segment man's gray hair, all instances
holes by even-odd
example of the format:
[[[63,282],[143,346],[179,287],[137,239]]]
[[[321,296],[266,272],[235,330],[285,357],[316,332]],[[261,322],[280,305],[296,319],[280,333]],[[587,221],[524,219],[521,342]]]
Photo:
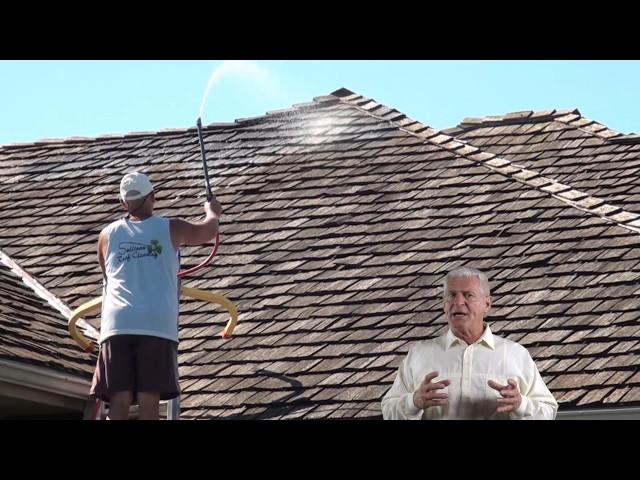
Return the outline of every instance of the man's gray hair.
[[[458,267],[450,271],[449,271],[444,280],[443,291],[446,295],[447,290],[448,280],[455,278],[477,278],[480,282],[482,288],[487,296],[490,296],[490,288],[487,276],[479,270],[469,267]]]

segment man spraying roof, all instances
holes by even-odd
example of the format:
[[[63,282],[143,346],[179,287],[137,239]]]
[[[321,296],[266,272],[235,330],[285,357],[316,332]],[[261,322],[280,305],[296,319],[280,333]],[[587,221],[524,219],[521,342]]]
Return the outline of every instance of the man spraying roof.
[[[125,174],[120,185],[120,202],[128,213],[127,217],[111,223],[101,231],[98,240],[98,259],[103,275],[103,292],[100,349],[90,394],[110,403],[109,419],[127,419],[131,404],[139,404],[139,419],[155,420],[159,418],[159,402],[179,396],[177,357],[178,336],[179,266],[179,250],[183,245],[203,245],[217,236],[222,208],[214,195],[204,204],[205,219],[194,223],[182,219],[154,216],[155,193],[149,178],[139,171]]]

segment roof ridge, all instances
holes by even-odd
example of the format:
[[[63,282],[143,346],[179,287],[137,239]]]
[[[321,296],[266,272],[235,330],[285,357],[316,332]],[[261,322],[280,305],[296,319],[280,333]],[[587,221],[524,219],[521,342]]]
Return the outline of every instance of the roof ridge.
[[[339,103],[340,99],[332,94],[328,95],[314,97],[311,102],[292,104],[291,107],[269,111],[262,115],[251,117],[239,118],[234,120],[233,126],[249,126],[258,124],[266,120],[269,120],[280,117],[285,118],[329,105]]]
[[[609,204],[603,200],[555,180],[541,175],[535,171],[525,168],[497,155],[483,151],[467,142],[431,128],[402,114],[400,122],[393,120],[387,120],[398,124],[399,129],[453,152],[475,163],[484,165],[489,169],[521,183],[548,194],[566,204],[577,209],[597,216],[633,232],[640,233],[640,214],[627,211],[620,207]],[[354,93],[341,97],[341,101],[348,103],[354,102],[353,106],[375,117],[386,120],[389,115],[377,116],[373,111],[381,108],[390,109],[372,99],[363,97]]]
[[[65,318],[70,318],[72,311],[65,302],[51,292],[34,277],[28,273],[14,260],[8,255],[0,249],[0,262],[7,266],[16,275],[21,279],[24,284],[56,310]],[[88,335],[97,339],[100,333],[91,325],[82,319],[78,319],[77,325],[83,328]]]
[[[572,114],[580,114],[579,110],[577,108],[561,110],[551,109],[535,111],[531,110],[509,112],[501,115],[489,115],[478,117],[465,117],[456,127],[463,129],[476,128],[482,126],[495,126],[507,124],[522,123],[536,123],[542,121],[547,121],[561,115]]]
[[[35,147],[53,146],[74,145],[104,140],[127,140],[139,138],[147,138],[153,136],[159,136],[182,135],[192,131],[196,132],[196,127],[189,127],[183,129],[169,128],[156,131],[139,131],[122,134],[106,134],[93,137],[80,137],[76,136],[57,139],[40,139],[33,142],[22,142],[0,145],[0,151],[20,148]],[[225,124],[211,124],[217,127]],[[228,126],[235,126],[233,123],[229,123]]]
[[[609,139],[611,143],[622,144],[635,144],[640,143],[640,134],[632,133],[627,134],[621,134],[620,136]]]
[[[351,105],[377,118],[396,124],[399,128],[404,129],[412,133],[418,133],[427,131],[434,136],[439,133],[431,127],[412,119],[405,114],[394,108],[391,108],[374,100],[351,91],[345,88],[342,88],[332,93],[333,96],[339,97],[340,101]],[[376,115],[375,110],[382,110],[384,113]]]
[[[19,142],[0,145],[0,151],[21,148],[51,146],[73,145],[111,139],[127,139],[146,138],[152,136],[161,136],[182,135],[196,132],[198,128],[194,126],[183,128],[167,128],[154,131],[137,131],[121,134],[107,134],[90,137],[75,136],[56,139],[41,139],[31,142]],[[327,104],[337,103],[341,100],[331,93],[330,95],[314,97],[312,102],[294,104],[288,108],[268,111],[264,114],[256,116],[236,119],[232,122],[214,122],[203,126],[204,132],[213,128],[220,129],[253,125],[275,117],[286,117],[321,107]],[[349,91],[343,88],[338,90]]]
[[[581,115],[576,108],[577,115],[571,113],[557,117],[554,120],[565,124],[582,131],[605,140],[610,140],[623,135],[622,133],[611,129],[605,125],[585,117]]]
[[[607,140],[624,135],[609,128],[603,124],[585,117],[581,114],[578,108],[570,109],[531,111],[533,110],[512,112],[501,115],[478,117],[467,117],[455,127],[450,128],[445,130],[452,133],[458,133],[476,128],[524,123],[536,123],[544,121],[557,121],[565,124],[589,134]]]

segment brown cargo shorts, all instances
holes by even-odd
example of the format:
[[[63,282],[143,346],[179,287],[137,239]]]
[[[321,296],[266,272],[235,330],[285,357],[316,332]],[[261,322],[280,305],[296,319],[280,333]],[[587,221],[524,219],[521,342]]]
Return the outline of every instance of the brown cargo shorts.
[[[135,404],[138,392],[160,393],[160,399],[165,400],[177,397],[180,393],[178,380],[177,343],[164,338],[142,335],[115,335],[104,341],[101,345],[90,394],[106,402],[110,402],[110,394],[122,391],[129,391],[133,392]]]

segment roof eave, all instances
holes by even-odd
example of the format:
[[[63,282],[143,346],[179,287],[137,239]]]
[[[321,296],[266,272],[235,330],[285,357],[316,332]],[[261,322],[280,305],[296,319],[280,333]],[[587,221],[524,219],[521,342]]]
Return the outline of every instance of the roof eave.
[[[5,359],[0,359],[0,386],[4,385],[4,389],[25,399],[43,401],[45,403],[62,407],[81,408],[89,399],[89,391],[91,383],[88,379],[75,375],[66,373],[51,369]]]

